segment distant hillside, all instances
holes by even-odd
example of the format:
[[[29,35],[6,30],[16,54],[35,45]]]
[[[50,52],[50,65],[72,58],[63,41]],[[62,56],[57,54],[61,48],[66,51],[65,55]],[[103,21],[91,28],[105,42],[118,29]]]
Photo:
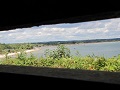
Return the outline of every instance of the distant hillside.
[[[91,43],[104,42],[109,42],[120,41],[120,38],[114,38],[110,39],[98,39],[84,40],[77,40],[63,41],[56,41],[42,42],[38,42],[33,44],[42,44],[51,45],[64,44],[72,44],[85,43]]]

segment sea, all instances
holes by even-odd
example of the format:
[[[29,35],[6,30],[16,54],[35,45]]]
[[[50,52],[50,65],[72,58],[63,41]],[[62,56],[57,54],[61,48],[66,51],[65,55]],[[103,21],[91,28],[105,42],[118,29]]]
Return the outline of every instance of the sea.
[[[75,56],[79,54],[79,55],[84,56],[89,55],[104,56],[106,58],[110,58],[118,55],[119,53],[120,55],[120,42],[118,41],[116,42],[105,42],[93,43],[89,43],[75,44],[66,44],[65,46],[70,49],[71,55],[71,56]],[[40,47],[40,49],[36,51],[32,52],[33,55],[39,58],[39,57],[43,56],[44,57],[45,52],[48,48],[50,50],[54,50],[58,47],[54,45],[55,46],[46,46]]]

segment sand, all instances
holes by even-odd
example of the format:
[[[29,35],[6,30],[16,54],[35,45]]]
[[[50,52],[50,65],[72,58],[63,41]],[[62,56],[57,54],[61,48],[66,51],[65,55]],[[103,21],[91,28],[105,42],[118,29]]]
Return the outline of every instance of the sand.
[[[14,56],[20,53],[21,52],[16,52],[18,53],[8,53],[7,56]],[[25,52],[27,53],[32,52],[37,50],[39,49],[32,49],[30,50],[26,50]],[[5,55],[1,54],[0,56],[0,60],[2,58],[5,58]]]

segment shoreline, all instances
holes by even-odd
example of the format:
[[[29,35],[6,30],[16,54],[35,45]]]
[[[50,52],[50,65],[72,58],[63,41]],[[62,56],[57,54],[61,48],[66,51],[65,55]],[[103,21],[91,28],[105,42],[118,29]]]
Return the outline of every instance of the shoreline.
[[[76,45],[81,45],[94,44],[98,44],[107,43],[120,42],[120,41],[115,41],[111,42],[97,42],[87,43],[83,43],[69,44],[62,44],[67,46]],[[41,47],[36,47],[36,48],[28,50],[23,51],[27,53],[33,52],[41,49],[39,48]],[[13,53],[8,53],[7,56],[12,56],[14,57],[16,55],[20,53],[21,52],[17,52]],[[5,54],[0,54],[0,59],[4,59],[6,56]],[[49,47],[53,46],[53,47],[58,45],[44,45],[46,46],[41,46],[45,48],[51,46]]]
[[[27,53],[36,51],[40,49],[41,48],[34,48],[36,49],[27,50],[23,51]],[[15,52],[17,53],[8,53],[7,56],[14,56],[18,54],[20,54],[20,52]],[[0,54],[0,59],[4,59],[6,55],[4,54]]]
[[[69,45],[67,46],[72,45],[81,45],[94,44],[100,44],[107,43],[120,42],[120,41],[112,41],[108,42],[97,42],[85,43],[81,43],[69,44],[63,44],[65,45]]]

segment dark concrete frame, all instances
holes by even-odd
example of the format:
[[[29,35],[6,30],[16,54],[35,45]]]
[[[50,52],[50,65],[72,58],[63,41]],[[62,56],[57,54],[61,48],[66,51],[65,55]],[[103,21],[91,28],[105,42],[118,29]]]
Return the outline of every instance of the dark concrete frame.
[[[114,72],[98,71],[83,70],[77,69],[70,69],[54,68],[48,68],[38,67],[22,66],[0,65],[0,72],[2,73],[6,73],[21,74],[28,75],[41,76],[50,77],[59,78],[68,79],[79,80],[88,81],[99,82],[111,84],[116,84],[120,85],[120,72]],[[67,22],[71,23],[82,22],[89,21],[100,20],[105,19],[116,18],[120,17],[120,11],[116,11],[118,12],[111,12],[96,14],[92,15],[80,16],[74,17],[63,19],[52,20],[39,23],[32,24],[34,26],[46,24],[64,23],[66,22],[67,24]],[[31,25],[26,25],[22,27],[29,27],[32,25],[30,24]],[[21,27],[21,26],[17,26],[17,27]],[[13,28],[12,26],[11,28]]]

